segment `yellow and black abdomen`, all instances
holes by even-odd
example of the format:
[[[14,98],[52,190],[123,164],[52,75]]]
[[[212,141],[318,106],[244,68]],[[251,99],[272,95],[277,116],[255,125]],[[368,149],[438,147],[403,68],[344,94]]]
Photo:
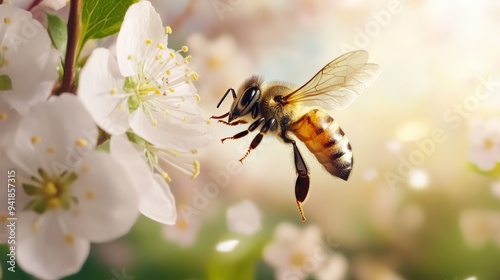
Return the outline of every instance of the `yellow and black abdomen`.
[[[315,155],[318,160],[326,169],[329,173],[344,180],[348,179],[353,163],[353,158],[351,146],[349,141],[340,127],[330,116],[321,110],[316,109],[310,111],[291,126],[290,129],[301,141],[305,143],[308,149]]]

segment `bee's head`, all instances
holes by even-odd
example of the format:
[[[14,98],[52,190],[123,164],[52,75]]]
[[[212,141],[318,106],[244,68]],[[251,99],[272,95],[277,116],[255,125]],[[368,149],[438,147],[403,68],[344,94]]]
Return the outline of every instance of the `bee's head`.
[[[229,113],[228,120],[230,122],[235,119],[253,112],[254,111],[254,107],[259,99],[260,99],[261,93],[260,87],[263,81],[257,76],[252,76],[244,82],[238,90],[237,97],[233,102]]]

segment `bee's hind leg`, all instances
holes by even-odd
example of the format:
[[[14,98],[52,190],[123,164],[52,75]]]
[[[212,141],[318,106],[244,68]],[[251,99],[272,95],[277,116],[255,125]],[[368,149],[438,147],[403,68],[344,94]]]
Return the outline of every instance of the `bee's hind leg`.
[[[262,127],[259,133],[255,136],[250,145],[246,153],[239,161],[242,163],[245,158],[249,155],[249,153],[259,145],[263,137],[269,130],[269,129],[274,128],[276,124],[276,118],[272,118],[265,122],[265,123]],[[246,136],[248,130],[243,132]],[[257,121],[252,123],[252,124],[249,128],[256,123]],[[265,119],[263,118],[262,118],[258,120],[258,121],[263,120]],[[255,129],[258,125],[254,128]]]
[[[309,190],[310,182],[309,173],[306,165],[304,160],[297,147],[295,141],[291,140],[292,142],[294,153],[294,159],[297,176],[296,184],[295,185],[295,189],[296,201],[299,213],[301,216],[302,222],[306,221],[302,207],[302,203],[307,196]]]

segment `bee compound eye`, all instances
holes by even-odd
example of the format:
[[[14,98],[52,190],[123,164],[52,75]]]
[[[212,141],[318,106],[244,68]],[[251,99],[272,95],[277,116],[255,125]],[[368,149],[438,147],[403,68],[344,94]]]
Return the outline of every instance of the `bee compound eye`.
[[[238,104],[238,108],[241,113],[241,115],[244,115],[251,111],[252,106],[256,103],[260,96],[260,89],[257,87],[248,87],[244,92],[240,99]]]

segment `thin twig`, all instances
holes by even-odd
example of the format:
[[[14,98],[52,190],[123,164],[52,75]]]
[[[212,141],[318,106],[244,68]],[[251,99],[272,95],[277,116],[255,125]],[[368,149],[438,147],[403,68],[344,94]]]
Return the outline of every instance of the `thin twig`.
[[[75,66],[77,57],[77,51],[80,33],[80,28],[81,0],[70,0],[70,9],[68,23],[68,39],[64,64],[64,73],[61,86],[55,95],[60,95],[61,93],[66,92],[75,93],[74,83],[75,73]]]

